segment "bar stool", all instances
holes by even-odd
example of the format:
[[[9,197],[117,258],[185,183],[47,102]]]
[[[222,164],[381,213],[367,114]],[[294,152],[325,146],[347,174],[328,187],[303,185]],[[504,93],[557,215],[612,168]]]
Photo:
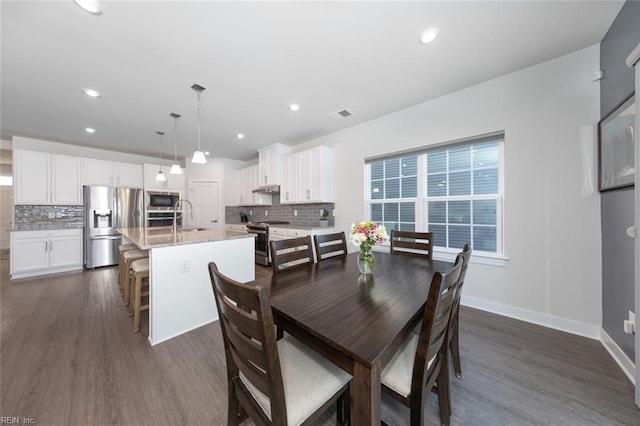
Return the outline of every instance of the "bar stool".
[[[133,323],[134,324],[133,331],[138,333],[140,329],[140,318],[142,310],[149,310],[149,304],[141,305],[142,297],[150,295],[149,294],[148,288],[143,293],[142,288],[144,279],[147,285],[148,286],[149,272],[149,257],[133,261],[131,264],[133,287],[132,301],[134,318]]]
[[[123,288],[121,284],[120,278],[120,274],[122,269],[123,261],[123,253],[126,251],[137,249],[136,245],[130,244],[121,244],[118,248],[119,252],[119,256],[117,272],[118,276],[118,282],[120,289],[122,295],[123,293]]]
[[[134,261],[145,258],[148,258],[149,254],[148,250],[142,250],[134,249],[136,250],[123,251],[123,258],[122,267],[120,271],[120,284],[124,291],[124,304],[129,306],[130,298],[130,289],[131,265]]]

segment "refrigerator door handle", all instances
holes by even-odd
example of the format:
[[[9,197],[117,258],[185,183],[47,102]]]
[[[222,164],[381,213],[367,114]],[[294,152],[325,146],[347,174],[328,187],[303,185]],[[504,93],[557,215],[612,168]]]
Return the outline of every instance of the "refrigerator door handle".
[[[123,237],[120,235],[112,235],[108,236],[92,237],[88,238],[91,240],[113,240],[120,239]]]

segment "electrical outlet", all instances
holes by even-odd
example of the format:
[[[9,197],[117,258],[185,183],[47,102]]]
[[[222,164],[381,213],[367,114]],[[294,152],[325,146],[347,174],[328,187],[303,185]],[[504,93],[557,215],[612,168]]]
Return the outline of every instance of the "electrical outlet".
[[[297,217],[298,213],[297,210],[295,210],[293,211],[294,217]]]
[[[179,262],[179,273],[186,273],[190,271],[190,264],[189,260],[184,260]]]
[[[54,219],[55,217],[55,212],[48,212],[48,218],[50,219]]]
[[[56,212],[56,218],[62,218],[63,215],[62,212]]]
[[[337,214],[335,209],[333,209],[332,212],[332,216],[335,217],[336,217]]]
[[[265,210],[265,216],[268,216],[268,210]]]
[[[249,212],[250,217],[252,214],[253,216],[253,213],[251,209]]]
[[[633,324],[632,322],[628,320],[624,320],[623,325],[624,332],[627,334],[633,334],[633,328],[634,330]]]

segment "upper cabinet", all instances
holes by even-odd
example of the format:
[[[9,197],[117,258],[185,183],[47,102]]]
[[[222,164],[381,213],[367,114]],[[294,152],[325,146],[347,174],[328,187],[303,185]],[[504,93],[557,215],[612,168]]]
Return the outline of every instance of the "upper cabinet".
[[[276,143],[262,149],[258,150],[259,156],[259,174],[257,186],[270,185],[276,185],[281,184],[281,164],[282,158],[290,152],[290,148],[285,145]]]
[[[134,188],[143,188],[143,166],[138,164],[125,163],[95,159],[84,158],[84,185],[97,186],[129,187]]]
[[[256,165],[237,170],[238,188],[238,205],[244,206],[261,205],[271,205],[272,201],[272,195],[255,193],[251,191],[260,185],[258,185],[259,173],[259,166],[257,165]]]
[[[82,204],[81,183],[80,175],[81,169],[81,162],[80,158],[68,156],[16,149],[14,153],[14,204],[42,204],[77,205]]]
[[[185,191],[185,179],[184,168],[182,174],[179,175],[170,173],[171,166],[144,163],[144,189],[169,189],[178,191],[182,193]],[[161,169],[165,175],[166,181],[159,181],[155,180],[157,174]]]
[[[319,146],[314,148],[289,155],[283,159],[281,166],[282,180],[280,200],[282,204],[301,203],[334,202],[333,167],[333,149],[325,146]]]

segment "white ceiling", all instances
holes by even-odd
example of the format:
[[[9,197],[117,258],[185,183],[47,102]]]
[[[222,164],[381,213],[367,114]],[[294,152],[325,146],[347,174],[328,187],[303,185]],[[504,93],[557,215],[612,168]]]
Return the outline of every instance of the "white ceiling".
[[[158,156],[157,129],[165,132],[163,156],[173,156],[173,120],[168,114],[179,112],[179,156],[190,156],[196,145],[196,94],[190,88],[194,82],[207,88],[202,95],[202,147],[214,156],[246,160],[256,157],[255,149],[277,142],[293,145],[600,42],[624,2],[620,1],[400,2],[152,2],[102,1],[103,15],[93,17],[76,6],[72,0],[36,2],[24,1],[1,1],[1,130],[3,138],[19,135],[153,156]],[[431,25],[439,28],[439,37],[430,46],[417,43],[420,32]],[[329,114],[347,107],[354,115],[341,121],[330,119]],[[82,89],[95,88],[103,94],[100,99],[88,99]],[[288,110],[288,105],[294,102],[302,106],[296,114]],[[84,132],[85,127],[97,128],[93,136]],[[247,135],[241,142],[234,136],[240,132]]]

